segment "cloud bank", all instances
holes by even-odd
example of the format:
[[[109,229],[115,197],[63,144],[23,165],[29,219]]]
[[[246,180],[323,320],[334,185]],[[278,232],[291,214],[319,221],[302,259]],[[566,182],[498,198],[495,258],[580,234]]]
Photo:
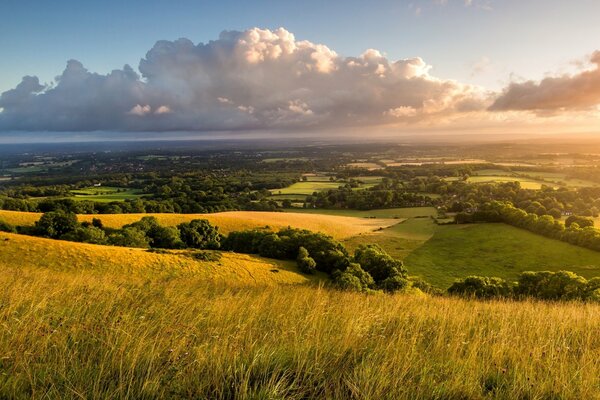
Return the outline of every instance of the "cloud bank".
[[[131,131],[197,131],[275,129],[280,130],[415,123],[485,110],[489,105],[489,95],[479,88],[454,81],[436,78],[430,74],[431,67],[418,57],[393,61],[372,48],[355,57],[342,57],[325,45],[296,39],[293,34],[282,28],[273,31],[254,28],[243,32],[224,31],[217,40],[196,44],[187,39],[157,42],[140,62],[139,73],[127,65],[106,75],[89,72],[79,61],[71,60],[62,74],[51,85],[41,85],[37,77],[25,76],[19,86],[0,95],[0,130],[55,131],[83,131],[106,130]],[[493,107],[498,108],[505,104],[498,99]],[[504,94],[507,99],[516,88]]]
[[[577,74],[546,78],[537,83],[532,81],[510,84],[494,102],[490,108],[491,111],[523,110],[541,113],[551,113],[562,111],[591,109],[600,104],[600,51],[595,51],[589,60],[593,67]]]

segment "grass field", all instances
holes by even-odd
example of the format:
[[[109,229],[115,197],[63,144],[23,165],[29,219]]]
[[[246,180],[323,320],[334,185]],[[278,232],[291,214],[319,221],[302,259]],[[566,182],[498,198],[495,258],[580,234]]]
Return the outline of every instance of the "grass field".
[[[336,189],[344,184],[340,182],[320,181],[305,181],[301,182],[297,182],[285,188],[271,190],[272,195],[311,195],[315,192],[318,192],[332,189]]]
[[[84,189],[72,190],[71,192],[76,200],[86,200],[100,202],[109,202],[118,201],[133,200],[142,197],[139,189],[133,189],[113,187],[89,187]]]
[[[165,254],[150,252],[143,249],[135,249],[120,247],[95,245],[54,240],[0,232],[0,267],[17,269],[42,268],[53,271],[73,272],[77,273],[88,271],[132,274],[146,277],[193,276],[199,279],[265,285],[287,283],[304,283],[321,278],[300,274],[293,262],[274,260],[248,255],[222,252],[220,261],[213,262],[202,262],[191,257],[189,251],[172,251]]]
[[[404,258],[405,263],[411,274],[419,275],[432,283],[444,288],[448,287],[455,279],[473,275],[496,276],[509,279],[515,278],[520,272],[528,270],[569,270],[587,278],[600,276],[600,253],[534,234],[521,229],[502,224],[476,224],[474,225],[449,225],[436,227],[432,237]]]
[[[383,219],[395,218],[402,219],[420,216],[435,216],[437,213],[436,209],[432,207],[414,207],[412,208],[398,208],[382,209],[362,211],[357,210],[335,209],[300,209],[286,210],[286,212],[301,213],[323,215],[329,215],[353,217],[366,218],[385,218]]]
[[[539,181],[534,179],[518,177],[508,176],[488,176],[472,176],[468,178],[468,182],[473,183],[492,183],[515,182],[519,182],[522,189],[530,189],[539,190],[543,184],[544,185],[552,186],[552,182]]]
[[[85,269],[68,271],[0,265],[0,398],[97,398],[332,399],[599,399],[600,390],[600,305],[570,303],[486,302],[407,295],[362,295],[300,285],[261,287],[231,283],[213,283],[193,277],[144,277],[123,273],[89,271]]]
[[[232,231],[269,227],[273,229],[281,229],[289,226],[328,234],[336,238],[344,238],[361,234],[392,225],[399,222],[393,219],[379,219],[373,220],[348,216],[320,215],[309,215],[298,213],[237,211],[206,214],[113,214],[91,215],[78,215],[79,221],[90,221],[94,218],[100,218],[105,226],[115,228],[138,221],[145,216],[155,216],[162,225],[176,225],[183,222],[188,222],[194,219],[207,219],[214,225],[219,227],[220,232],[225,234]],[[41,214],[0,210],[0,219],[14,225],[33,225],[39,218]]]

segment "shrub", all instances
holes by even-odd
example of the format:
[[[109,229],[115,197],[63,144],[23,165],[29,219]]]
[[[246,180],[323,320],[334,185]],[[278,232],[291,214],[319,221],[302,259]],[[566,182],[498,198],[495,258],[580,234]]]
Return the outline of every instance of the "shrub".
[[[8,223],[3,220],[0,220],[0,232],[3,232],[16,233],[16,228],[12,225]]]
[[[61,236],[60,239],[78,242],[97,244],[105,244],[107,240],[105,232],[103,230],[93,226],[82,226],[77,228],[73,231],[69,232]]]
[[[538,272],[525,272],[520,275],[517,284],[516,292],[519,296],[550,300],[570,300],[583,298],[586,290],[586,287],[588,283],[586,279],[572,272],[566,271],[550,272],[552,271],[540,271]]]
[[[316,263],[314,259],[309,256],[309,252],[304,247],[300,247],[298,251],[297,263],[299,268],[303,273],[310,274],[314,274],[316,270]]]
[[[181,241],[179,230],[175,227],[170,227],[156,226],[149,231],[147,235],[151,238],[151,246],[153,247],[169,249],[177,249],[185,247],[185,244]]]
[[[78,223],[76,214],[60,210],[58,211],[52,211],[44,213],[36,223],[36,230],[39,235],[51,238],[58,238],[65,234],[73,231],[78,227]]]
[[[204,219],[197,219],[186,223],[179,224],[177,227],[179,231],[181,240],[184,242],[187,247],[202,249],[219,249],[221,237],[218,232],[218,228],[212,226],[208,220]]]
[[[362,245],[355,251],[354,260],[355,262],[360,264],[363,269],[371,275],[376,283],[382,282],[389,278],[397,276],[404,279],[407,279],[407,272],[401,261],[397,260],[390,256],[380,247],[376,245]]]
[[[375,283],[370,274],[362,269],[360,265],[356,263],[350,263],[348,267],[344,271],[336,270],[332,275],[333,282],[336,287],[343,290],[362,291],[366,291],[375,286]]]
[[[594,220],[592,219],[579,216],[575,216],[573,215],[568,217],[565,221],[565,225],[566,227],[570,227],[573,223],[575,223],[581,228],[589,227],[593,227],[594,225]]]
[[[469,276],[469,277],[454,282],[447,290],[450,295],[459,295],[467,297],[474,297],[482,299],[487,299],[505,297],[509,297],[513,295],[512,287],[504,280],[500,278],[494,277]]]
[[[245,231],[236,231],[229,234],[221,244],[221,247],[225,250],[241,253],[250,254],[257,254],[260,242],[265,236],[270,234],[271,232],[267,231],[251,230]]]
[[[109,236],[108,241],[112,245],[128,247],[145,248],[150,247],[150,240],[143,231],[133,227],[128,227],[120,230],[114,233]]]
[[[222,256],[223,255],[219,252],[211,251],[199,251],[191,254],[192,257],[196,259],[201,261],[212,262],[217,262],[221,260]]]

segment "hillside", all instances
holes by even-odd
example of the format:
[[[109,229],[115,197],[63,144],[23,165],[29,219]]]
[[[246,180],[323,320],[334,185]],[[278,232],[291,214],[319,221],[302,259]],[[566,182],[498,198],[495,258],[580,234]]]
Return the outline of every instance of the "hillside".
[[[469,275],[497,276],[508,279],[515,279],[520,272],[531,270],[537,271],[544,270],[569,270],[587,278],[600,276],[600,253],[563,242],[543,237],[518,228],[503,224],[474,224],[472,225],[453,225],[437,227],[433,236],[404,259],[406,266],[413,274],[420,275],[429,281],[443,287],[447,287],[457,278],[463,278]]]
[[[364,295],[301,285],[262,287],[237,283],[214,283],[192,275],[179,276],[151,275],[143,277],[110,269],[10,267],[20,253],[12,253],[0,263],[0,356],[0,398],[139,398],[386,399],[598,399],[600,368],[600,336],[594,333],[600,325],[600,306],[592,304],[479,301],[405,295]],[[57,263],[70,263],[74,254],[65,249]],[[8,242],[20,240],[11,235]],[[6,254],[6,243],[0,254]]]
[[[74,272],[89,271],[135,275],[155,278],[161,276],[193,276],[197,279],[231,282],[241,284],[257,284],[261,285],[278,284],[297,284],[317,281],[319,277],[303,275],[296,269],[295,262],[289,262],[262,258],[257,256],[223,252],[219,261],[208,262],[196,260],[189,251],[172,251],[164,254],[151,252],[141,249],[86,244],[40,238],[0,232],[0,267],[21,269],[36,268],[54,271],[69,271]]]
[[[219,227],[220,232],[225,234],[235,230],[242,230],[269,227],[273,229],[280,229],[290,226],[296,228],[307,229],[312,231],[325,233],[339,239],[373,231],[382,227],[392,226],[400,221],[391,218],[373,219],[345,216],[314,214],[246,211],[227,212],[204,214],[113,214],[91,215],[78,215],[79,221],[90,221],[94,218],[100,218],[105,226],[115,228],[138,221],[145,216],[155,216],[162,225],[175,225],[195,219],[207,219],[214,225]],[[36,213],[0,210],[0,219],[14,225],[32,225],[38,220],[41,214]]]

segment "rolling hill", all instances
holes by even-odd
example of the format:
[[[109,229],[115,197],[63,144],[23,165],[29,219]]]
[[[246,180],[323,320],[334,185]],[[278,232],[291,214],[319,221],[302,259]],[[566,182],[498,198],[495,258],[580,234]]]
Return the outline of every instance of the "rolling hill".
[[[392,226],[400,221],[391,218],[373,219],[345,216],[314,214],[271,212],[241,211],[226,212],[203,214],[113,214],[91,215],[79,215],[78,220],[83,221],[90,221],[94,218],[100,218],[105,226],[115,228],[138,221],[145,216],[155,216],[162,225],[176,225],[183,222],[188,222],[194,219],[207,219],[214,225],[219,227],[220,232],[226,234],[232,231],[269,227],[276,230],[290,226],[296,228],[306,229],[327,234],[339,239],[353,236],[373,231],[383,227]],[[41,214],[37,213],[0,210],[0,219],[14,225],[33,225],[39,218]]]
[[[36,268],[54,271],[68,271],[75,272],[88,271],[104,273],[122,273],[141,276],[179,276],[184,275],[207,280],[266,285],[275,284],[300,284],[319,280],[319,276],[310,276],[302,274],[298,271],[294,262],[268,259],[250,255],[222,252],[220,261],[200,261],[194,258],[191,251],[175,251],[156,253],[141,249],[87,244],[41,238],[0,232],[0,268],[14,268],[19,269]]]

